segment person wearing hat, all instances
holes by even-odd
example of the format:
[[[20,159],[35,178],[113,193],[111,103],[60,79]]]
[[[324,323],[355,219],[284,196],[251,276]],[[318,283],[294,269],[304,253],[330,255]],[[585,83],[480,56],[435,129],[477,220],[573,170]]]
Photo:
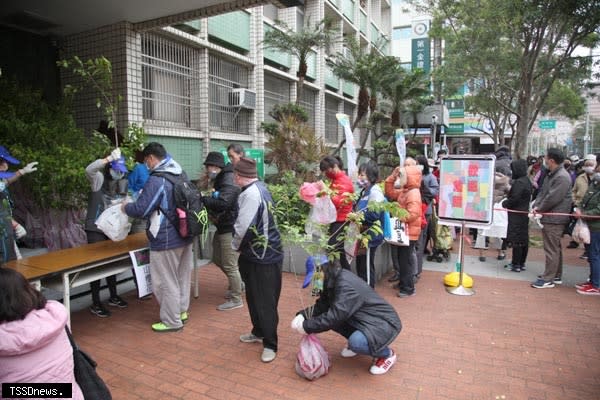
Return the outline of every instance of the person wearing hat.
[[[1,228],[0,241],[2,244],[0,247],[0,260],[6,262],[13,259],[20,258],[20,254],[14,238],[19,239],[25,236],[26,232],[25,228],[12,218],[12,208],[14,207],[8,190],[8,186],[27,174],[36,171],[38,162],[32,162],[15,172],[8,172],[9,165],[19,165],[20,161],[11,155],[9,151],[4,146],[0,146],[0,222]]]
[[[217,310],[224,311],[239,308],[243,306],[241,295],[242,291],[242,282],[238,266],[238,256],[231,246],[234,228],[233,227],[238,215],[238,208],[237,204],[240,188],[234,184],[234,172],[231,164],[225,165],[223,153],[217,152],[209,152],[204,163],[209,181],[212,185],[212,195],[203,197],[203,201],[211,221],[218,230],[213,238],[212,262],[218,266],[228,278],[229,289],[226,294],[226,302],[218,306]]]
[[[89,164],[85,169],[86,176],[91,186],[91,193],[89,197],[86,218],[84,227],[88,244],[108,240],[107,236],[96,226],[95,222],[105,209],[109,207],[114,201],[124,200],[127,194],[128,183],[126,177],[127,170],[124,159],[119,148],[115,148],[107,157],[98,159]],[[110,316],[110,312],[103,306],[100,300],[100,279],[90,283],[93,303],[89,311],[96,316],[104,318]],[[110,294],[108,304],[113,307],[124,308],[128,306],[127,302],[117,295],[116,275],[105,278]]]
[[[238,265],[246,290],[246,299],[252,324],[252,331],[239,337],[241,342],[248,343],[258,342],[263,343],[262,362],[268,363],[275,359],[278,348],[277,326],[279,321],[278,304],[281,291],[283,252],[280,235],[272,213],[274,204],[271,194],[264,183],[258,180],[255,160],[243,156],[234,166],[234,183],[242,188],[238,200],[238,216],[235,222],[232,246],[239,254]]]

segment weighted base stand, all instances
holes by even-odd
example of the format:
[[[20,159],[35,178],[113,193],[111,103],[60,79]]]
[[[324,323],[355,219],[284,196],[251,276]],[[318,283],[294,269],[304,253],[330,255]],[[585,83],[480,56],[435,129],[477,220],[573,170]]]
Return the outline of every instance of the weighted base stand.
[[[457,287],[446,287],[447,292],[451,294],[465,296],[469,296],[475,294],[474,289],[466,288],[462,285],[463,281],[463,276],[464,254],[464,241],[465,221],[462,221],[459,244],[459,264],[460,268],[459,275],[459,281]]]

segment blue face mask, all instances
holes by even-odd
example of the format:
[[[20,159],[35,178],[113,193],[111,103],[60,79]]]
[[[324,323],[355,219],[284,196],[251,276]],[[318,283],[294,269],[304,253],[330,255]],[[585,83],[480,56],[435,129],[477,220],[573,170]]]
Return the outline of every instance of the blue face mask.
[[[358,179],[357,182],[358,187],[362,188],[366,188],[369,184],[369,181],[365,179]]]

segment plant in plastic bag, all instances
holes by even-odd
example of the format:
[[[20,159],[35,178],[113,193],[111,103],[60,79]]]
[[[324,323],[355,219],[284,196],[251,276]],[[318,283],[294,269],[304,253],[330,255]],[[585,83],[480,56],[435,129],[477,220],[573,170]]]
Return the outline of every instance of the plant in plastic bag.
[[[306,379],[311,381],[327,374],[330,366],[330,362],[328,354],[318,338],[315,334],[309,334],[303,336],[300,342],[300,348],[298,352],[295,367],[297,374]]]
[[[97,227],[108,237],[113,241],[120,241],[126,238],[130,230],[131,226],[128,217],[121,209],[121,204],[117,203],[104,210],[98,218],[96,222]]]

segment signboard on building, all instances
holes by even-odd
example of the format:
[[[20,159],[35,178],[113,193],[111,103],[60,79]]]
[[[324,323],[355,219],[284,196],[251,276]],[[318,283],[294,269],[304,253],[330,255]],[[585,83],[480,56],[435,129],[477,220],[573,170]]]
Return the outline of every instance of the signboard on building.
[[[541,120],[540,119],[539,124],[540,129],[556,129],[556,120]]]
[[[463,134],[464,132],[464,123],[449,123],[447,128],[446,128],[444,133],[447,134]]]
[[[426,72],[429,72],[431,68],[431,61],[430,56],[431,52],[430,39],[426,37],[422,38],[412,39],[412,69],[414,70],[418,68],[422,69]]]

